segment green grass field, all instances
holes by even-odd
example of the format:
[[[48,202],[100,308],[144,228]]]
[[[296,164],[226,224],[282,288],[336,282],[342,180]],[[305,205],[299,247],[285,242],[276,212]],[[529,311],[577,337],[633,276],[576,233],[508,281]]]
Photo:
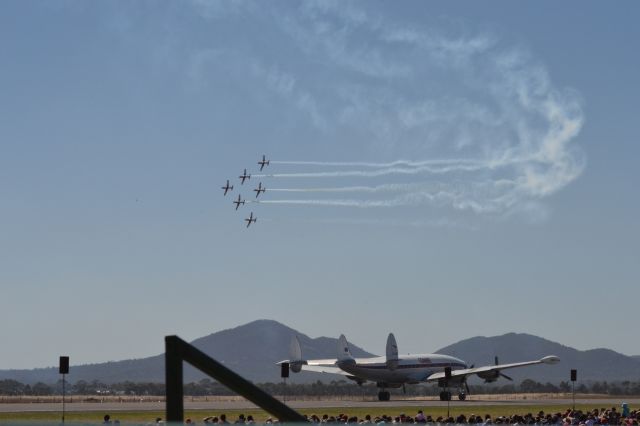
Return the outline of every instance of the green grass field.
[[[483,416],[488,413],[493,417],[516,414],[536,413],[541,410],[547,413],[564,412],[568,407],[557,405],[487,405],[485,406],[451,407],[450,412],[451,416],[476,414]],[[360,418],[368,414],[373,417],[385,414],[391,416],[395,416],[401,413],[412,416],[416,414],[419,407],[398,405],[393,407],[359,407],[349,408],[339,407],[298,409],[303,414],[315,414],[320,416],[324,414],[335,415],[342,413]],[[233,423],[237,418],[239,414],[252,415],[257,422],[263,422],[270,416],[261,409],[235,409],[233,410],[185,410],[185,419],[190,418],[198,424],[202,424],[202,418],[209,416],[218,415],[225,413],[229,422]],[[0,413],[0,424],[15,423],[58,423],[61,419],[61,412],[24,412],[14,413]],[[144,424],[153,422],[157,417],[165,418],[165,411],[115,411],[110,413],[112,420],[118,420],[122,423]],[[105,412],[67,412],[64,419],[70,423],[83,423],[100,424]],[[441,407],[427,407],[422,410],[433,417],[447,415],[447,406]],[[576,404],[576,409],[585,410],[608,407],[604,401],[602,404]],[[629,407],[635,409],[639,407]]]

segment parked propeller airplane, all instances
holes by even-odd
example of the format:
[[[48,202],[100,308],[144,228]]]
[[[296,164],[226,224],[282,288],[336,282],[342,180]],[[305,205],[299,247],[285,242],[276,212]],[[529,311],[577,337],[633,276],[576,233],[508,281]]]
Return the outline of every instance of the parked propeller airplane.
[[[239,177],[241,180],[241,185],[245,183],[243,182],[247,179],[250,179],[251,175],[249,174],[247,174],[247,170],[245,168],[244,171],[243,175],[240,175]]]
[[[261,192],[264,193],[266,190],[266,188],[262,187],[261,182],[259,182],[259,186],[256,189],[252,190],[256,192],[256,197],[257,199]]]
[[[252,221],[254,223],[256,223],[257,219],[258,218],[253,216],[253,212],[251,212],[250,216],[251,217],[243,219],[247,222],[246,228],[247,226],[247,228],[251,225]]]
[[[469,393],[467,378],[474,374],[488,382],[496,381],[500,377],[510,378],[502,373],[502,370],[536,364],[555,364],[561,360],[556,356],[550,355],[537,360],[506,364],[498,364],[497,356],[495,365],[479,367],[469,366],[463,361],[449,355],[433,354],[399,355],[394,335],[390,333],[387,340],[386,356],[356,359],[351,354],[344,334],[339,337],[337,359],[306,360],[302,358],[301,348],[297,335],[292,338],[290,349],[290,359],[277,364],[288,364],[291,370],[296,373],[302,370],[343,375],[359,384],[369,381],[375,382],[381,390],[378,394],[379,401],[389,401],[390,393],[384,389],[403,387],[407,384],[417,384],[421,382],[435,382],[444,389],[440,394],[440,400],[451,400],[451,394],[448,389],[455,386],[458,390],[458,398],[464,401]]]
[[[260,171],[262,171],[265,165],[269,166],[270,161],[266,159],[266,157],[263,153],[262,160],[257,163],[258,164],[260,165]]]
[[[239,193],[238,198],[238,199],[233,201],[233,205],[234,203],[236,206],[235,210],[238,210],[240,204],[244,205],[246,201],[241,199],[241,195]]]
[[[229,184],[229,180],[227,179],[226,185],[220,188],[224,190],[224,194],[226,197],[226,195],[229,190],[233,190],[233,186]]]

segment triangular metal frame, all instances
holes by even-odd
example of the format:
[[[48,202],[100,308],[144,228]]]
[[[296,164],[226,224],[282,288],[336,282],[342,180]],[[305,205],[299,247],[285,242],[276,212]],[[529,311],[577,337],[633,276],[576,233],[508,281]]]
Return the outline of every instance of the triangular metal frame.
[[[301,414],[275,398],[193,346],[176,336],[165,336],[165,369],[166,391],[166,418],[168,422],[184,422],[183,366],[183,361],[185,361],[258,406],[283,422],[307,422],[306,418]]]

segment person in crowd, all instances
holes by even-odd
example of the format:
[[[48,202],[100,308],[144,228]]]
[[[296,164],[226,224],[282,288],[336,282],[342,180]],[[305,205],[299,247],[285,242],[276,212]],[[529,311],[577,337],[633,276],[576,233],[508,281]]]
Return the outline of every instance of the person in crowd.
[[[372,422],[370,414],[366,414],[364,419],[359,423],[361,424],[371,424]]]

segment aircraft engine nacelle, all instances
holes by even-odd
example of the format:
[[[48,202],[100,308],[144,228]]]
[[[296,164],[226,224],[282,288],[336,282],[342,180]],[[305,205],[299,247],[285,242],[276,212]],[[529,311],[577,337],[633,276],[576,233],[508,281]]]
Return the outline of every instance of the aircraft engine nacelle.
[[[295,373],[299,373],[302,369],[303,362],[298,362],[292,361],[294,362],[290,362],[290,370]]]
[[[476,373],[480,378],[484,379],[486,383],[495,382],[498,378],[502,377],[508,380],[512,381],[513,379],[500,371],[500,369],[494,369],[496,370],[491,370],[483,372]],[[555,359],[556,357],[550,356],[552,357],[545,357],[551,362],[556,362]],[[494,359],[496,367],[500,364],[497,356],[496,355]]]
[[[489,383],[494,382],[498,379],[500,375],[498,371],[486,371],[488,372],[478,373],[477,374],[480,378],[484,379],[485,383]]]

